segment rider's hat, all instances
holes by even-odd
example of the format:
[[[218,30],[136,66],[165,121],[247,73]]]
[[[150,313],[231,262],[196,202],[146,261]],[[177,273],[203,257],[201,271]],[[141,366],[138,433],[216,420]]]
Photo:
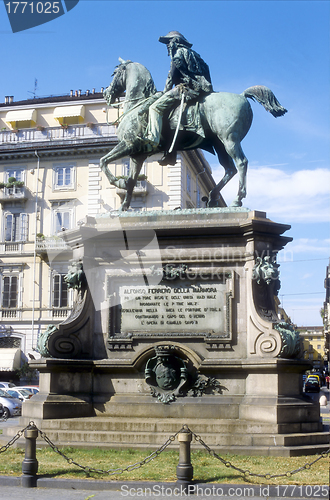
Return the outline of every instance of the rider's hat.
[[[180,33],[177,31],[170,31],[167,35],[159,37],[159,41],[162,43],[166,44],[170,43],[171,40],[175,38],[180,43],[190,48],[192,47],[192,44],[188,42],[186,38]]]

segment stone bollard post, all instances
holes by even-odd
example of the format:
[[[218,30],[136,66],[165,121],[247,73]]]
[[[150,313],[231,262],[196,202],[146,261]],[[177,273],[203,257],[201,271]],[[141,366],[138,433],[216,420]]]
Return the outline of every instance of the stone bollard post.
[[[36,440],[38,436],[38,430],[34,425],[30,428],[25,430],[24,435],[26,439],[25,450],[25,457],[22,463],[22,470],[23,474],[21,483],[22,487],[30,488],[37,486],[37,480],[38,462],[36,458]]]
[[[192,440],[192,435],[189,429],[185,429],[178,434],[178,440],[180,445],[179,454],[179,463],[176,468],[177,478],[177,484],[182,487],[183,491],[187,491],[190,484],[192,484],[193,474],[193,467],[191,463],[190,450],[190,444]]]

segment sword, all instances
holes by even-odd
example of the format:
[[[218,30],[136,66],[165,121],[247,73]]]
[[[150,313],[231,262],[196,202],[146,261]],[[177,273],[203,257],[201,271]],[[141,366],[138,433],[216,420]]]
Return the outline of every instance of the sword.
[[[176,141],[180,126],[183,112],[184,99],[185,97],[184,92],[182,92],[181,101],[180,105],[178,121],[174,136],[169,152],[170,153],[172,152]]]

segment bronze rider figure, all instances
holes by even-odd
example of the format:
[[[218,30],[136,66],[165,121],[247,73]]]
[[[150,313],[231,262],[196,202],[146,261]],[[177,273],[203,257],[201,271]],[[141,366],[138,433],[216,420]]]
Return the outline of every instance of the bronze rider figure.
[[[200,97],[213,92],[210,74],[208,65],[204,61],[198,53],[191,49],[192,44],[188,42],[182,34],[176,31],[171,31],[165,36],[160,37],[159,41],[167,45],[168,53],[171,58],[171,64],[170,69],[162,95],[150,106],[149,111],[148,127],[144,141],[154,149],[158,146],[160,142],[163,119],[164,114],[180,102],[184,93],[184,101],[189,101],[196,100]],[[158,162],[163,165],[176,163],[176,150],[171,153],[166,155]]]

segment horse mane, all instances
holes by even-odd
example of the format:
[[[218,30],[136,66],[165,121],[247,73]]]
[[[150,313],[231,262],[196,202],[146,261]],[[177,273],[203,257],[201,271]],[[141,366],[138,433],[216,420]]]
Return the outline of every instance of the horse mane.
[[[153,80],[151,76],[150,77],[143,90],[143,93],[146,98],[147,98],[156,93],[157,91],[156,87]]]
[[[140,66],[144,68],[147,73],[149,74],[149,78],[143,90],[142,91],[145,98],[149,97],[157,92],[157,90],[149,70],[139,63],[134,63],[133,61],[129,60],[124,60],[121,58],[119,58],[120,64],[116,66],[114,74],[117,72],[115,71],[121,69],[119,70],[125,71],[128,65],[131,64],[135,64]]]

